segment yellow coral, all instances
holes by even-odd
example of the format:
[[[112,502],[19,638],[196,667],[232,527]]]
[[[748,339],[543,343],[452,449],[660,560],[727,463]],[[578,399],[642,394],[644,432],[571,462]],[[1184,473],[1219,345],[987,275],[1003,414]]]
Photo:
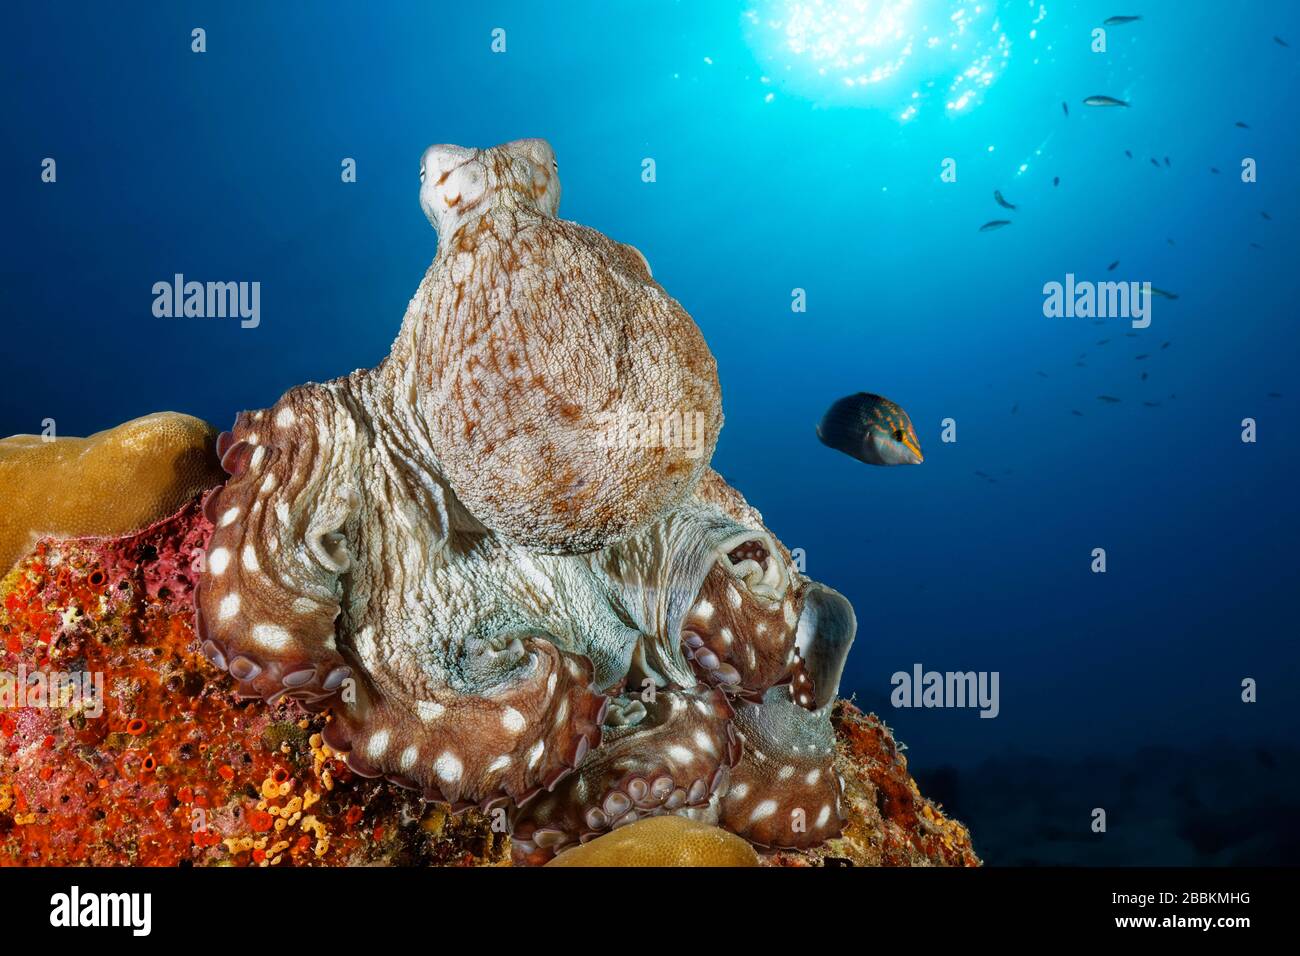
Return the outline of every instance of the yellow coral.
[[[139,530],[175,512],[198,493],[219,483],[225,478],[215,454],[216,429],[197,418],[169,411],[145,416],[84,438],[62,437],[50,440],[32,434],[0,439],[0,500],[6,503],[0,514],[0,573],[8,569],[43,536],[70,537],[123,534]]]
[[[750,867],[759,865],[757,854],[745,840],[720,828],[676,816],[663,816],[644,819],[621,828],[583,845],[561,853],[549,866],[615,867]]]

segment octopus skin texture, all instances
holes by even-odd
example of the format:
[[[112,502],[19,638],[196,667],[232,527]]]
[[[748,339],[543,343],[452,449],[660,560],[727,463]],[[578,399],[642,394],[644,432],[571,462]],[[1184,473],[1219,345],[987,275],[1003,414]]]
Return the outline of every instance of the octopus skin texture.
[[[196,631],[207,658],[234,677],[242,693],[274,702],[287,697],[332,714],[324,736],[355,772],[419,790],[428,800],[505,812],[517,862],[534,864],[643,817],[673,814],[720,825],[761,846],[802,848],[838,835],[842,817],[829,714],[856,624],[846,599],[802,575],[755,510],[707,464],[721,421],[715,364],[692,320],[651,278],[640,254],[592,230],[556,219],[559,189],[552,150],[538,139],[485,150],[432,146],[422,161],[421,202],[439,232],[438,253],[410,305],[390,356],[376,368],[292,389],[270,408],[242,413],[216,444],[228,480],[203,501],[213,528],[196,597]],[[692,458],[687,448],[612,445],[599,434],[608,414],[704,411],[706,454]]]

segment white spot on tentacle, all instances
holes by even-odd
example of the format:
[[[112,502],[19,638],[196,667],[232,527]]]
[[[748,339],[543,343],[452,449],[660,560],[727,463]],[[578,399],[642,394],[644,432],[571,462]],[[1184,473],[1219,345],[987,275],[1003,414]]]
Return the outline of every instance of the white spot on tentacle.
[[[239,612],[241,604],[241,599],[238,593],[231,593],[222,598],[218,607],[218,618],[221,620],[228,620],[236,616]]]
[[[526,727],[526,721],[523,715],[515,707],[506,707],[502,714],[502,725],[508,732],[516,734],[522,732]]]
[[[222,516],[219,523],[219,527],[225,527],[230,525],[237,520],[242,510],[237,506],[228,509]]]
[[[542,756],[544,751],[544,741],[539,740],[528,752],[527,766],[530,770],[536,767]]]
[[[208,570],[213,574],[218,576],[224,574],[229,564],[230,558],[230,554],[229,550],[223,547],[218,547],[209,553],[207,562]]]
[[[419,748],[415,745],[410,745],[404,750],[399,759],[399,764],[402,769],[408,771],[413,768],[418,758],[419,752]]]
[[[260,570],[259,562],[254,547],[250,544],[246,544],[242,550],[242,563],[244,568],[249,571],[255,573]]]
[[[295,423],[296,419],[295,415],[292,409],[288,407],[284,407],[277,412],[274,422],[277,427],[284,428],[290,427]]]
[[[450,751],[446,751],[437,758],[434,765],[435,772],[440,779],[448,783],[454,783],[460,780],[463,770],[463,766],[460,760]]]
[[[755,807],[750,817],[750,823],[753,823],[773,815],[777,809],[777,804],[775,800],[769,799],[761,802]]]
[[[436,701],[426,700],[418,700],[416,703],[416,709],[418,714],[423,721],[427,723],[438,719],[444,713],[445,709],[444,705]]]
[[[387,751],[391,737],[390,732],[386,729],[382,729],[371,737],[367,744],[367,755],[372,759],[379,759]]]
[[[263,648],[275,651],[282,651],[290,648],[293,642],[290,633],[281,626],[270,624],[257,624],[252,630],[253,640]]]

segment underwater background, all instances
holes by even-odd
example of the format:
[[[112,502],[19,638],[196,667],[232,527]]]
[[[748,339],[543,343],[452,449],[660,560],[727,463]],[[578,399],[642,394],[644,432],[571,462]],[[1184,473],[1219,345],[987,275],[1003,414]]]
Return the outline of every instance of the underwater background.
[[[2,47],[4,228],[0,434],[38,433],[51,417],[62,435],[84,435],[159,409],[188,412],[226,428],[240,409],[266,407],[291,386],[375,365],[386,353],[437,242],[418,205],[418,158],[430,142],[485,146],[528,135],[548,138],[559,156],[563,215],[636,246],[700,326],[718,361],[726,421],[713,463],[817,577],[853,601],[860,627],[841,690],[893,726],[924,789],[969,826],[988,863],[1292,863],[1300,850],[1297,629],[1297,220],[1295,95],[1300,82],[1300,4],[1181,2],[802,2],[310,3],[131,6],[18,3],[8,7]],[[927,458],[919,467],[872,468],[818,444],[813,427],[832,400],[863,389],[890,397],[909,412]],[[1146,281],[1178,297],[1154,299],[1148,329],[1123,319],[1045,318],[1043,285],[1076,279]],[[237,319],[155,318],[152,285],[178,273],[191,280],[260,282],[260,325],[245,329]],[[1000,712],[892,707],[891,674],[924,670],[998,672]],[[1142,18],[1106,27],[1106,52],[1093,52],[1093,30],[1115,14]],[[1121,98],[1128,107],[1085,107],[1091,95]],[[1096,807],[1107,809],[1107,833],[1090,830]],[[57,182],[41,182],[44,158],[57,160]],[[1106,573],[1092,573],[1093,549],[1106,549]],[[193,28],[206,30],[206,52],[191,52]],[[1244,679],[1258,682],[1258,701],[1242,702]],[[1242,182],[1243,159],[1256,161],[1257,182]],[[1241,441],[1245,418],[1256,420],[1257,441]],[[345,157],[356,160],[356,182],[340,177]]]

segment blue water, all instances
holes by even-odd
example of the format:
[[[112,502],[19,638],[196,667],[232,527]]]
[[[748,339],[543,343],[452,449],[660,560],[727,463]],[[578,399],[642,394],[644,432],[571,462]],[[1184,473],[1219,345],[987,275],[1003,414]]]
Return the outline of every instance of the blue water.
[[[951,57],[914,55],[892,78],[857,92],[824,80],[769,29],[727,3],[349,4],[131,6],[22,4],[7,12],[2,51],[4,228],[0,433],[34,432],[53,417],[61,434],[85,434],[158,409],[185,410],[225,427],[239,409],[269,406],[288,387],[375,364],[386,352],[437,240],[417,204],[417,159],[433,141],[484,146],[523,136],[547,137],[559,155],[564,215],[639,247],[662,284],[697,320],[718,359],[727,422],[713,463],[807,559],[807,573],[843,591],[856,605],[861,628],[842,688],[887,717],[919,771],[1024,753],[1070,758],[1149,746],[1276,746],[1296,731],[1297,383],[1295,93],[1300,75],[1300,7],[1290,3],[1045,3],[998,4],[1010,51],[979,98],[961,111],[944,106],[953,67],[993,35],[984,16]],[[820,446],[812,427],[832,399],[861,389],[885,394],[909,410],[928,458],[919,468],[874,469]],[[1042,286],[1066,276],[1147,281],[1180,297],[1155,300],[1151,328],[1044,317]],[[1000,715],[889,707],[890,675],[913,666],[1000,672]],[[261,282],[261,324],[153,317],[151,286],[179,272],[193,279]],[[959,4],[916,0],[904,19],[942,32]],[[1108,30],[1108,53],[1091,53],[1089,30],[1114,13],[1142,13],[1142,22]],[[1086,108],[1082,98],[1099,92],[1131,101],[1129,109]],[[1240,702],[1244,677],[1259,681],[1259,702]],[[1240,181],[1242,157],[1258,161],[1258,183]],[[190,30],[206,28],[208,52],[191,53]],[[57,160],[57,183],[40,182],[42,158]],[[342,158],[357,160],[357,183],[340,182]],[[1107,573],[1089,572],[1095,547],[1107,549]],[[1258,442],[1240,441],[1245,417],[1258,420]],[[956,419],[957,442],[940,441],[942,419]],[[957,160],[957,182],[940,180],[943,159]],[[490,50],[494,27],[506,29],[506,53]],[[791,311],[793,289],[806,290],[807,312]],[[641,181],[644,158],[655,159],[657,182]],[[1003,217],[1013,225],[981,234],[979,224]],[[994,188],[1019,208],[998,208]]]

